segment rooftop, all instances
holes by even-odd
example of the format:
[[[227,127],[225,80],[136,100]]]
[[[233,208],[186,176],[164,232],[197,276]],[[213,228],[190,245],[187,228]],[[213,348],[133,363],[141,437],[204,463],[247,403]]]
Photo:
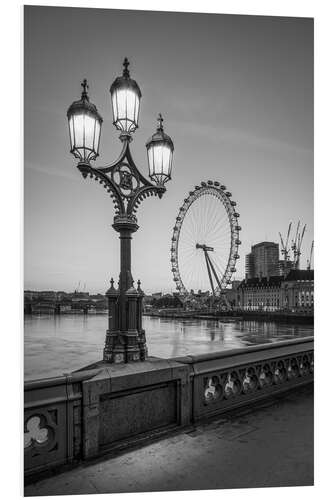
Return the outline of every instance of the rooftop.
[[[278,247],[278,243],[268,241],[265,241],[261,242],[251,246],[251,249],[256,248],[262,246],[271,246]]]
[[[257,277],[245,279],[240,283],[240,287],[249,286],[257,286],[259,285],[263,287],[268,286],[274,286],[272,285],[278,286],[284,281],[292,281],[303,280],[314,281],[314,270],[298,270],[294,269],[289,271],[286,277],[280,275],[267,277]]]
[[[297,280],[314,280],[314,270],[290,270],[286,278],[286,280],[292,281]]]
[[[258,277],[246,279],[241,282],[240,286],[258,286],[256,285],[265,286],[274,286],[272,285],[278,286],[280,285],[283,280],[284,282],[284,277],[282,276],[270,276],[269,278],[265,277],[260,278]]]

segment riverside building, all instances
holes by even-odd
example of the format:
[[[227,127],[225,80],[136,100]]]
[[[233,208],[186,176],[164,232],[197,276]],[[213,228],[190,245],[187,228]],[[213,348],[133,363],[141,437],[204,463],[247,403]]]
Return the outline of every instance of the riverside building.
[[[279,259],[279,247],[278,243],[270,242],[265,241],[252,246],[251,249],[251,253],[246,255],[245,273],[248,278],[275,276],[278,275]]]
[[[238,288],[238,292],[237,296],[239,308],[244,310],[263,311],[280,311],[303,312],[312,313],[314,306],[314,270],[290,270],[286,277],[282,276],[275,276],[248,278],[242,281]]]

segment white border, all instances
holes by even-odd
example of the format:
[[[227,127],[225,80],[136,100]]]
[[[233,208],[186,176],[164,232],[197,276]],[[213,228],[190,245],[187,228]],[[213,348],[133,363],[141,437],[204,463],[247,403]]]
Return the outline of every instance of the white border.
[[[259,498],[300,498],[304,499],[317,497],[328,498],[331,487],[332,419],[330,407],[331,392],[332,322],[329,318],[331,306],[331,290],[332,211],[331,207],[332,187],[332,156],[330,145],[332,141],[332,99],[333,89],[332,66],[332,8],[326,0],[308,1],[257,1],[199,1],[169,0],[166,8],[171,11],[204,12],[305,17],[315,17],[315,218],[316,310],[315,326],[316,338],[316,436],[315,488],[258,489],[205,491],[205,498]],[[1,136],[2,151],[1,204],[1,272],[2,282],[1,291],[2,389],[1,422],[2,444],[0,453],[3,476],[1,487],[2,498],[18,498],[22,490],[22,467],[18,463],[22,447],[22,408],[19,397],[22,392],[22,320],[21,315],[23,272],[23,249],[22,245],[23,221],[22,157],[22,54],[23,28],[21,15],[22,3],[16,0],[10,0],[5,7],[1,6],[1,89],[0,93],[2,105]],[[85,1],[37,1],[25,1],[26,5],[41,5],[138,9],[143,10],[165,10],[166,4],[143,0],[139,2],[124,0],[120,3],[105,0]],[[171,493],[149,494],[149,498],[166,497],[188,499],[201,496],[200,492],[177,492]],[[100,495],[89,495],[89,500],[100,500]],[[80,496],[62,498],[75,499],[88,498]],[[126,500],[129,494],[122,494],[119,498]],[[137,499],[144,494],[136,494]]]

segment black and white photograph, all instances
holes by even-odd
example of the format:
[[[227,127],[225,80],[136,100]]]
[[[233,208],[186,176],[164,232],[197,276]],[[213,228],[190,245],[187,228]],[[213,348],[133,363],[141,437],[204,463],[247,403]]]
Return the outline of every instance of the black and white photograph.
[[[24,408],[23,415],[24,493],[27,497],[124,493],[173,492],[314,486],[314,268],[317,238],[314,234],[314,17],[210,13],[173,11],[130,10],[118,5],[101,8],[30,5],[22,6],[23,52],[23,214],[24,247],[23,254]]]

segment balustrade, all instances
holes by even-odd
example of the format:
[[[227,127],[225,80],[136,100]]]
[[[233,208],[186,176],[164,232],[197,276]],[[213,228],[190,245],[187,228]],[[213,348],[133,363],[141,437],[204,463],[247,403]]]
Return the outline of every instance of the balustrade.
[[[25,383],[24,435],[25,473],[29,477],[61,465],[72,463],[100,453],[118,446],[122,438],[126,441],[125,445],[151,438],[151,431],[164,435],[171,429],[183,428],[195,422],[221,414],[241,406],[250,406],[256,402],[313,381],[314,367],[314,346],[312,337],[216,353],[163,360],[151,357],[142,363],[122,366],[114,364],[104,371],[99,362],[86,369],[65,376]],[[139,286],[135,299],[141,308],[142,293]],[[141,421],[141,430],[133,434],[134,422]],[[145,348],[144,338],[140,338],[140,350]],[[135,320],[130,326],[133,330],[137,324]],[[141,412],[144,406],[147,413]],[[126,419],[121,418],[122,414],[126,415]]]

